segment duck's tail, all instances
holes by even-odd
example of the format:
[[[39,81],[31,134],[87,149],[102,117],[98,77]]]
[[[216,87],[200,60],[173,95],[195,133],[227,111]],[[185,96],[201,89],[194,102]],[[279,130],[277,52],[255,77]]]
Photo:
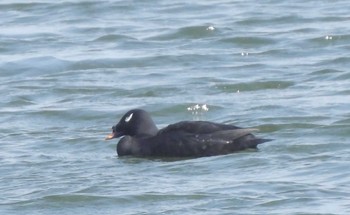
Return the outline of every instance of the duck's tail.
[[[274,140],[272,139],[267,139],[252,137],[252,139],[248,140],[246,143],[247,148],[257,148],[257,145],[267,142]]]

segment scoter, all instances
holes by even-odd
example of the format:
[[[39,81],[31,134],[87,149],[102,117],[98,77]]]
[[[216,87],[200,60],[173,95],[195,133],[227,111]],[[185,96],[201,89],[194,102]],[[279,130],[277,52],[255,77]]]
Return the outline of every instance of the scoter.
[[[134,109],[127,112],[116,125],[112,127],[112,133],[107,136],[106,140],[122,137],[117,145],[117,152],[118,156],[124,156],[128,155],[142,157],[199,157],[221,155],[232,153],[250,148],[256,149],[258,144],[270,141],[270,139],[263,139],[255,137],[252,133],[259,130],[254,128],[243,128],[232,125],[203,121],[183,121],[173,124],[171,124],[164,128],[159,130],[149,114],[149,113],[141,109]]]

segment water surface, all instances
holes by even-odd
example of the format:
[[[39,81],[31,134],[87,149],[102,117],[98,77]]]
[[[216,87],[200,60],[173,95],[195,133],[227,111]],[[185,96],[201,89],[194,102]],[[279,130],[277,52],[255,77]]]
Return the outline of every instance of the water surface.
[[[5,0],[0,3],[0,90],[2,97],[0,104],[0,192],[0,214],[251,214],[350,214],[350,144],[350,57],[349,2],[344,0],[326,1],[205,1],[191,2],[178,0],[172,1],[63,1],[55,2],[44,0],[27,2],[22,0],[11,1]],[[258,136],[276,139],[260,146],[259,151],[247,151],[230,155],[192,159],[169,160],[165,159],[118,158],[115,151],[116,141],[103,141],[112,126],[127,110],[138,107],[150,111],[159,127],[182,120],[205,120],[259,128]]]

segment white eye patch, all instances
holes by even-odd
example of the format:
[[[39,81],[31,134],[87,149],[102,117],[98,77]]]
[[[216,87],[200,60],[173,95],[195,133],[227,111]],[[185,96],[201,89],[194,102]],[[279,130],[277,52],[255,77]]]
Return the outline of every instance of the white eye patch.
[[[130,115],[125,118],[125,122],[129,122],[132,118],[133,117],[133,113],[130,114]]]

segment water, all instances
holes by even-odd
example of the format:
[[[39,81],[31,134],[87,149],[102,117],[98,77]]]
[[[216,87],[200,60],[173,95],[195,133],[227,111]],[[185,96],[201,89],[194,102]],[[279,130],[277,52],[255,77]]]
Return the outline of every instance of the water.
[[[0,78],[1,82],[0,121],[0,172],[0,214],[350,214],[350,144],[350,70],[350,31],[349,0],[322,1],[198,1],[193,3],[189,1],[47,1],[2,0],[0,4]],[[260,146],[259,150],[214,157],[178,160],[127,158],[117,158],[115,151],[116,141],[103,141],[112,126],[128,110],[137,107],[149,110],[160,128],[180,120],[207,120],[260,128],[259,136],[276,140]]]

